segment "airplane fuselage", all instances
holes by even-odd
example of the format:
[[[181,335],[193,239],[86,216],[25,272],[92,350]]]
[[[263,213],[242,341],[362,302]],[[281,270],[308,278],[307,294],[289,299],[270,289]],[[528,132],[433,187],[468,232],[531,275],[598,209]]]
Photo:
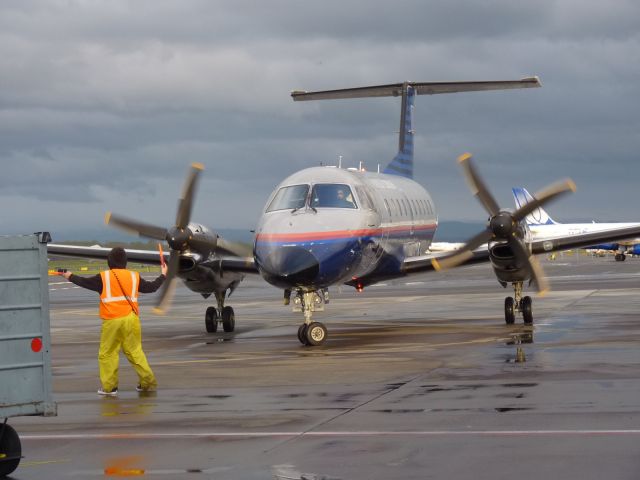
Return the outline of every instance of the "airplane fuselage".
[[[333,167],[315,167],[300,171],[288,177],[277,187],[268,200],[257,228],[254,246],[254,258],[260,273],[266,281],[280,288],[289,289],[316,290],[364,276],[389,275],[398,272],[404,259],[425,254],[437,229],[437,217],[432,199],[426,190],[413,180],[399,176]]]

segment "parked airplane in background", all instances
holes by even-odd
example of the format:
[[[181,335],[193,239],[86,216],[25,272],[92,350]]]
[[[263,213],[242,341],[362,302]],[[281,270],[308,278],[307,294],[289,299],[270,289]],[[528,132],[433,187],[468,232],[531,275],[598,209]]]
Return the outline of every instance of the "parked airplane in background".
[[[547,237],[555,237],[605,231],[617,228],[627,228],[640,226],[640,223],[598,223],[594,222],[590,223],[560,223],[553,220],[543,208],[538,208],[533,211],[525,218],[525,222],[531,234],[538,238]],[[624,261],[626,257],[624,253],[636,254],[640,254],[640,239],[636,238],[616,242],[600,244],[587,247],[593,249],[616,251],[615,261]],[[521,187],[514,187],[512,190],[517,209],[533,200],[533,198],[525,188]]]
[[[216,233],[189,221],[196,182],[202,166],[192,166],[178,209],[175,226],[168,229],[109,214],[108,223],[150,238],[166,241],[170,247],[168,276],[160,295],[159,308],[167,307],[175,277],[181,278],[187,287],[206,298],[214,293],[218,307],[209,307],[205,316],[207,331],[215,331],[220,320],[226,332],[235,328],[234,310],[223,304],[247,273],[259,273],[267,282],[285,290],[285,304],[294,295],[294,308],[302,312],[305,320],[298,329],[298,338],[304,345],[321,345],[327,338],[326,326],[313,319],[314,312],[322,310],[327,300],[325,293],[331,285],[348,284],[359,290],[379,281],[468,262],[490,261],[500,283],[514,283],[517,298],[505,303],[507,323],[513,323],[515,310],[522,309],[525,322],[532,323],[530,297],[519,298],[524,281],[531,279],[544,289],[546,282],[532,254],[571,248],[640,235],[640,227],[559,238],[544,243],[526,242],[519,222],[536,208],[570,189],[571,184],[566,182],[537,194],[536,200],[513,213],[499,209],[472,166],[470,155],[464,156],[462,163],[476,194],[491,215],[487,229],[454,253],[433,253],[427,251],[437,227],[438,218],[433,200],[426,190],[413,180],[413,108],[415,95],[536,87],[540,86],[537,77],[514,81],[405,83],[316,92],[292,92],[293,100],[311,100],[395,96],[401,98],[399,152],[382,173],[332,167],[313,167],[294,173],[277,186],[267,201],[257,228],[252,257],[243,256],[236,246],[223,241]],[[49,244],[49,253],[104,259],[109,250]],[[128,250],[131,261],[158,263],[157,253]],[[490,247],[476,248],[487,241]]]

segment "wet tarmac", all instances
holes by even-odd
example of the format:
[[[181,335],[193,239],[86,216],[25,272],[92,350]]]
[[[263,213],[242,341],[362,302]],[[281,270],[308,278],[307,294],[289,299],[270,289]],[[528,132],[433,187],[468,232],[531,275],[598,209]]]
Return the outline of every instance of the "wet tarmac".
[[[229,303],[236,311],[236,332],[207,334],[204,328],[204,311],[209,302],[179,287],[173,309],[165,318],[151,315],[152,295],[143,301],[143,343],[160,385],[159,392],[144,397],[136,393],[134,372],[122,357],[118,398],[98,398],[97,354],[99,330],[96,293],[74,288],[54,277],[50,283],[55,398],[60,412],[56,418],[11,418],[22,439],[24,459],[12,479],[98,478],[333,479],[449,478],[453,479],[518,478],[640,479],[640,258],[618,263],[612,259],[568,256],[543,263],[554,290],[544,298],[534,298],[534,327],[503,324],[503,299],[513,293],[500,287],[485,264],[440,274],[423,275],[368,288],[359,295],[352,288],[332,289],[328,310],[315,316],[329,328],[329,338],[323,347],[302,347],[295,336],[301,318],[282,305],[282,293],[252,276],[235,292]]]

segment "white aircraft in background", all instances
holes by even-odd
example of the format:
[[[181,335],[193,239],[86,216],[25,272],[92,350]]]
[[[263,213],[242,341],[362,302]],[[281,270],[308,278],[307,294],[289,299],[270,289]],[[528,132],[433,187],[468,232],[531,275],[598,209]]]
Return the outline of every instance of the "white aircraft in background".
[[[542,292],[547,288],[544,275],[533,255],[640,235],[640,227],[561,237],[542,243],[525,239],[520,223],[531,211],[573,188],[571,181],[557,184],[537,194],[534,201],[513,212],[499,207],[473,167],[470,155],[463,155],[460,160],[474,192],[490,216],[487,228],[459,249],[447,254],[427,251],[439,224],[435,204],[425,188],[413,180],[413,109],[415,96],[463,92],[540,87],[537,77],[511,81],[462,82],[413,82],[315,92],[291,92],[295,101],[394,96],[401,100],[399,152],[381,173],[327,166],[308,168],[292,174],[278,185],[268,199],[257,227],[252,255],[244,256],[234,245],[223,241],[215,231],[190,221],[195,188],[202,166],[193,165],[180,200],[174,226],[167,228],[108,214],[107,222],[145,237],[166,241],[170,248],[167,279],[160,294],[159,308],[168,307],[175,279],[180,278],[188,288],[206,298],[214,294],[218,305],[207,307],[205,323],[208,332],[215,332],[220,322],[227,333],[235,328],[235,312],[224,302],[248,273],[260,274],[264,280],[284,291],[285,304],[293,296],[294,309],[303,314],[303,322],[298,329],[298,340],[305,345],[321,345],[327,338],[327,328],[312,315],[324,309],[327,288],[336,285],[351,285],[358,291],[380,281],[471,262],[490,262],[501,285],[513,284],[516,296],[505,299],[505,319],[508,324],[514,323],[515,312],[522,312],[526,324],[532,323],[531,297],[521,295],[524,281],[534,282]],[[110,250],[49,244],[49,253],[104,259]],[[127,250],[130,261],[156,264],[160,262],[157,253]]]
[[[605,231],[618,228],[630,228],[640,226],[640,223],[568,223],[561,223],[554,221],[543,208],[539,207],[525,217],[525,222],[532,236],[539,240],[558,237]],[[625,253],[640,254],[640,237],[616,242],[603,243],[586,247],[590,249],[616,251],[615,261],[624,261],[626,257]],[[531,195],[524,187],[514,187],[512,190],[516,208],[520,208],[533,200]]]

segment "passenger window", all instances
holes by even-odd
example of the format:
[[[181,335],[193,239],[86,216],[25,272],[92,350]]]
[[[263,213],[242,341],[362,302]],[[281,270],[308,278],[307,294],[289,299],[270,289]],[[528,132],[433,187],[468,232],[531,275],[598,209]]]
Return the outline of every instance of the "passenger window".
[[[349,208],[353,209],[357,208],[350,187],[345,184],[315,184],[313,188],[311,196],[311,206],[315,208]]]
[[[306,202],[307,194],[309,190],[309,185],[296,185],[284,187],[278,190],[278,191],[269,205],[266,211],[269,212],[278,210],[295,209],[303,208]]]

